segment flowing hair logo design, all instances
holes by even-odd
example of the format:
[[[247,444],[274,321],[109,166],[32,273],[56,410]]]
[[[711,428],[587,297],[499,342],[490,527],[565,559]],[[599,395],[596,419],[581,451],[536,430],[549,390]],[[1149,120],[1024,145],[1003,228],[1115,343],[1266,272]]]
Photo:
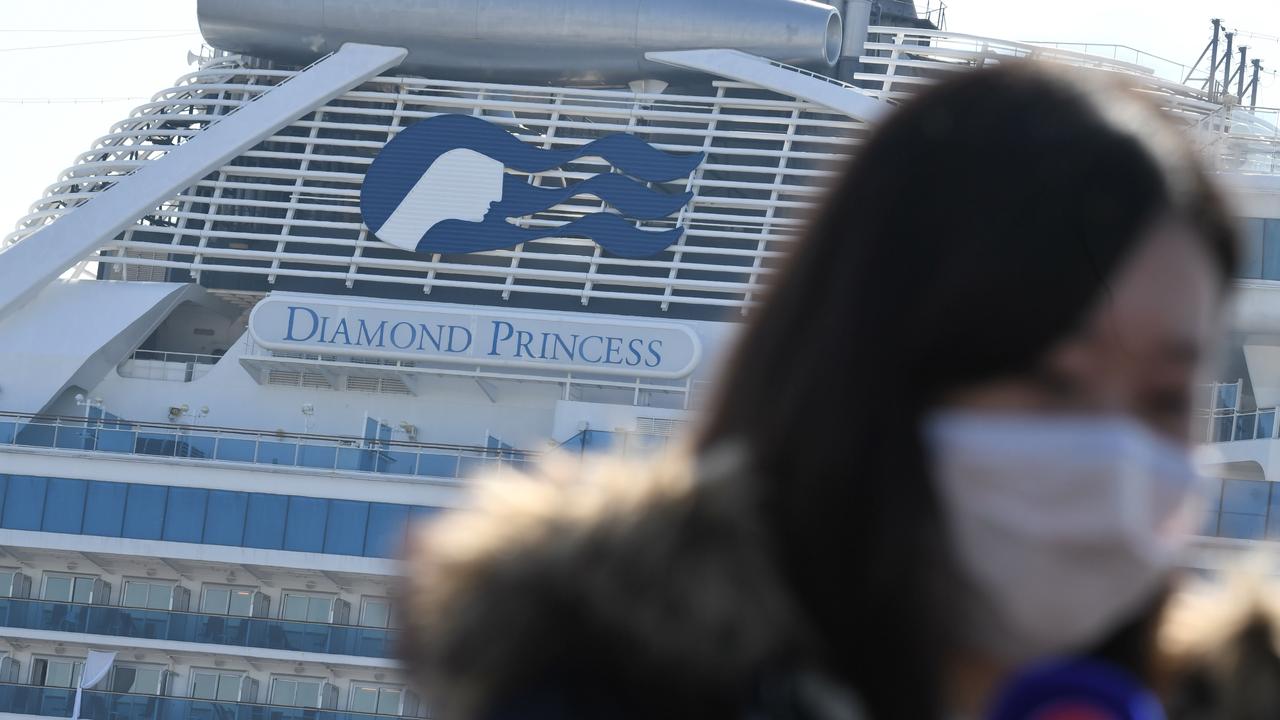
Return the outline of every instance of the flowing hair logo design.
[[[687,177],[704,161],[704,153],[680,155],[665,153],[633,135],[618,133],[569,150],[546,150],[530,146],[498,126],[470,115],[440,115],[420,122],[400,132],[371,164],[361,191],[361,210],[366,225],[381,241],[409,251],[459,254],[511,248],[544,237],[584,237],[622,258],[648,258],[660,253],[680,239],[684,228],[656,231],[637,228],[634,221],[667,219],[689,203],[693,193],[665,194],[645,186],[646,182],[667,182]],[[509,169],[529,174],[549,171],[586,157],[601,157],[620,172],[597,175],[564,188],[542,188],[531,185],[526,178],[505,172]],[[604,200],[615,212],[593,212],[557,228],[521,228],[511,223],[585,194]]]

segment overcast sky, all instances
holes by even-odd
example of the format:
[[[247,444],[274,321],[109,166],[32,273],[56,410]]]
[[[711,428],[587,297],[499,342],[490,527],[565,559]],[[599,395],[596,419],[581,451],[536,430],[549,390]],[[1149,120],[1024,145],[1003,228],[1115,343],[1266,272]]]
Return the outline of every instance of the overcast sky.
[[[0,167],[0,237],[7,233],[42,192],[75,157],[136,106],[189,70],[186,53],[200,49],[194,0],[4,0],[0,2],[0,141],[6,145]],[[952,31],[1005,39],[1123,44],[1188,65],[1194,62],[1209,38],[1211,11],[1224,18],[1229,26],[1256,35],[1244,39],[1269,67],[1280,68],[1280,1],[1274,0],[1045,0],[948,0],[947,27]],[[1274,74],[1266,75],[1259,104],[1280,106],[1280,88]]]

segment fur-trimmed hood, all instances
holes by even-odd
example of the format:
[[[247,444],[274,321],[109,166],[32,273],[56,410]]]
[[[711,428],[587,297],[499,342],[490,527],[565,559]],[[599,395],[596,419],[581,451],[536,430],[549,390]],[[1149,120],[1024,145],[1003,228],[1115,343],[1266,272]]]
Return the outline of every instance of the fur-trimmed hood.
[[[602,693],[626,700],[634,694],[669,704],[672,718],[687,701],[702,708],[741,699],[769,668],[788,665],[804,653],[806,631],[776,569],[752,487],[739,473],[738,453],[726,450],[694,463],[677,454],[657,462],[588,461],[586,466],[565,458],[545,463],[534,475],[498,477],[479,482],[470,509],[450,513],[415,533],[410,549],[405,611],[406,654],[414,678],[448,720],[475,720],[545,684],[588,682]]]

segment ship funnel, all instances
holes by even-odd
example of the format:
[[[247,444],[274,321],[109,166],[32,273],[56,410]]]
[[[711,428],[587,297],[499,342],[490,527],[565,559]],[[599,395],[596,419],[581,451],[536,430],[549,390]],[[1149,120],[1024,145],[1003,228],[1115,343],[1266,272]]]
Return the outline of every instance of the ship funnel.
[[[306,63],[352,42],[404,47],[410,53],[400,69],[439,78],[512,82],[582,84],[622,84],[633,80],[667,78],[686,71],[646,60],[645,52],[718,48],[734,49],[793,64],[826,69],[840,58],[844,33],[839,11],[816,0],[198,0],[199,23],[206,41],[215,48],[286,62]]]

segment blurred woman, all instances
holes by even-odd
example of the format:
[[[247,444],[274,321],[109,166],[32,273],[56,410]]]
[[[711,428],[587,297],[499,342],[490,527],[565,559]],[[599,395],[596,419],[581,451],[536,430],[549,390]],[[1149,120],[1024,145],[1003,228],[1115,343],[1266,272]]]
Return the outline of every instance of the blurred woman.
[[[930,718],[983,716],[1013,672],[1052,657],[1099,657],[1144,682],[1151,674],[1153,628],[1188,521],[1193,474],[1187,459],[1191,389],[1210,345],[1236,253],[1232,228],[1191,147],[1145,100],[1097,79],[1011,64],[964,75],[929,89],[897,110],[863,147],[816,215],[751,319],[692,452],[644,466],[550,467],[534,482],[494,483],[474,511],[446,519],[420,535],[406,603],[409,663],[450,718]]]

